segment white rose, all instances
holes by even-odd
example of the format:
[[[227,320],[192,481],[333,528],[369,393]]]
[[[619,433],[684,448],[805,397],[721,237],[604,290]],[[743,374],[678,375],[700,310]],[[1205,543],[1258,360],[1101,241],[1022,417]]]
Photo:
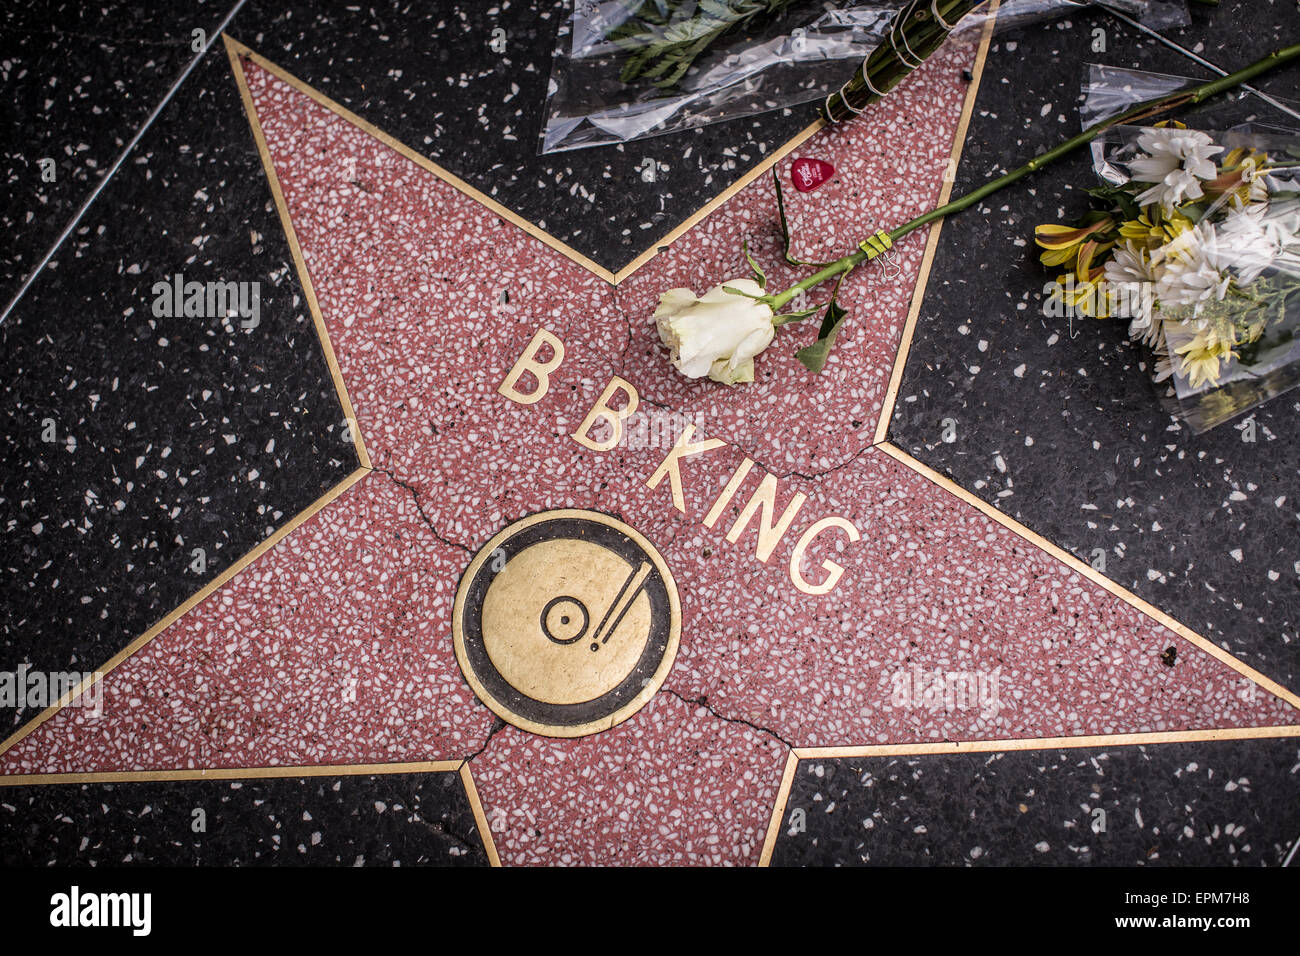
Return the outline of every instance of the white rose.
[[[675,367],[690,379],[707,375],[710,379],[730,385],[754,380],[753,358],[767,347],[774,337],[773,312],[768,305],[743,296],[724,291],[724,285],[755,296],[764,294],[762,288],[753,279],[739,279],[719,284],[697,299],[690,289],[672,289],[662,294],[654,316],[661,340],[672,352],[671,359]]]

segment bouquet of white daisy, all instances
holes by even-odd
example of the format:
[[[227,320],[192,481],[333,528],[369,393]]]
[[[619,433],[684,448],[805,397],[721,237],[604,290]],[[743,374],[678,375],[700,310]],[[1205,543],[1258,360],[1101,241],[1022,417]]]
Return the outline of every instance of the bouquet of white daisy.
[[[1109,130],[1093,144],[1096,168],[1107,184],[1090,192],[1098,205],[1075,224],[1041,224],[1034,233],[1044,265],[1069,269],[1047,288],[1059,314],[1128,320],[1130,337],[1152,351],[1154,380],[1170,383],[1171,410],[1201,433],[1300,383],[1300,135],[1264,135],[1240,129],[1222,134],[1190,130],[1176,123],[1151,127],[1122,126]]]

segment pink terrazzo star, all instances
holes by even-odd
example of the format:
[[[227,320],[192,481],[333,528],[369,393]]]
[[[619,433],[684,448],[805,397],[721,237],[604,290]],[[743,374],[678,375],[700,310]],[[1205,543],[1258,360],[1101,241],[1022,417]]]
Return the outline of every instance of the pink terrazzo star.
[[[375,470],[105,678],[105,717],[61,712],[0,758],[2,773],[469,759],[500,854],[507,863],[755,863],[789,748],[1296,724],[1296,711],[1220,662],[871,445],[925,241],[917,234],[898,244],[899,277],[869,267],[848,281],[841,301],[853,314],[823,375],[813,378],[792,357],[815,329],[784,330],[759,361],[757,382],[736,390],[685,380],[670,369],[650,318],[660,292],[675,285],[703,289],[746,272],[739,245],[747,237],[777,288],[793,280],[779,259],[771,181],[763,176],[616,289],[251,63],[249,85]],[[464,682],[452,651],[450,611],[458,579],[475,551],[503,526],[533,512],[565,506],[609,512],[638,529],[659,548],[678,582],[683,614],[680,654],[660,693],[626,722],[597,736],[565,741],[500,727]],[[838,254],[863,235],[930,207],[938,195],[966,89],[958,78],[971,50],[947,49],[861,120],[819,134],[801,149],[834,165],[835,180],[789,202],[804,258]],[[726,446],[682,461],[684,513],[674,508],[668,482],[646,486],[673,441],[597,453],[569,438],[614,374],[636,386],[644,413],[674,412]],[[760,562],[752,525],[732,544],[726,529],[765,473],[777,476],[777,509],[806,494],[791,532]],[[541,402],[522,406],[497,389],[540,326],[562,339],[566,355]],[[798,567],[810,581],[824,580],[827,559],[846,568],[835,589],[816,597],[795,588],[789,566],[796,538],[817,516],[842,515],[861,534],[820,536]],[[995,691],[976,702],[923,697],[915,674],[980,674]],[[745,457],[756,464],[714,527],[702,519]],[[1159,661],[1170,643],[1180,648],[1175,668]]]

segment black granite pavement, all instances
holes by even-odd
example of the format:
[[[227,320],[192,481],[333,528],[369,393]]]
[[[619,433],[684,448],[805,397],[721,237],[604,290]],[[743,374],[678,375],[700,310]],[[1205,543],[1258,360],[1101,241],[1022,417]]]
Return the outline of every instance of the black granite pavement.
[[[1300,837],[1300,748],[1295,739],[1278,739],[894,757],[806,759],[799,762],[772,858],[772,866],[829,865],[1276,866],[1284,862]]]
[[[454,771],[439,772],[296,777],[255,777],[239,780],[174,780],[119,783],[68,783],[0,788],[0,864],[7,866],[121,866],[125,865],[294,866],[487,866],[487,854],[460,776]]]
[[[7,305],[196,54],[235,7],[235,0],[160,0],[148,3],[107,0],[93,4],[44,2],[7,4],[0,14],[0,93],[5,105],[0,120],[0,225],[5,240],[0,249],[0,310]]]
[[[0,672],[92,672],[355,469],[359,464],[227,59],[220,51],[207,55],[93,206],[79,229],[40,275],[0,330],[0,521],[6,538],[0,584]],[[178,275],[186,282],[243,284],[249,314],[163,315],[155,285]],[[6,737],[51,701],[28,698],[0,708],[0,737]]]
[[[1198,436],[1163,410],[1139,349],[1128,343],[1126,323],[1045,318],[1043,287],[1056,276],[1038,262],[1032,234],[1036,223],[1069,221],[1088,209],[1084,190],[1097,184],[1086,149],[947,221],[942,232],[890,428],[895,444],[1286,686],[1300,682],[1300,389],[1277,398],[1254,412],[1252,429],[1237,420]],[[1088,61],[1206,79],[1207,70],[1100,12],[1000,34],[990,49],[953,195],[958,195],[1079,131],[1077,104]],[[1167,34],[1227,70],[1237,69],[1300,36],[1300,8],[1281,2],[1195,7],[1193,25]],[[1251,119],[1272,124],[1300,124],[1252,96],[1217,102],[1179,116],[1190,125],[1214,129]],[[1263,78],[1257,85],[1276,96],[1295,97],[1300,68],[1291,67]],[[1106,52],[1094,51],[1097,29],[1104,31]]]

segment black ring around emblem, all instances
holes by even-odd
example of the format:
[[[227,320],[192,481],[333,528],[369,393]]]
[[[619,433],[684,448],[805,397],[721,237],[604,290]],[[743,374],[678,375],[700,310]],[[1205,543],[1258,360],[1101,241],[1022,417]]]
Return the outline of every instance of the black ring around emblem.
[[[486,650],[482,630],[482,606],[493,577],[492,562],[483,562],[466,591],[461,620],[465,652],[473,671],[487,692],[517,715],[536,723],[570,728],[610,717],[636,698],[653,678],[670,645],[672,608],[666,584],[655,563],[635,541],[616,528],[593,520],[564,516],[531,524],[507,540],[497,542],[496,549],[504,550],[506,567],[511,559],[534,544],[549,540],[568,539],[590,541],[616,554],[634,568],[646,560],[652,567],[642,587],[650,602],[651,629],[643,653],[630,673],[613,689],[593,700],[571,704],[557,704],[536,700],[513,687],[497,670]]]

